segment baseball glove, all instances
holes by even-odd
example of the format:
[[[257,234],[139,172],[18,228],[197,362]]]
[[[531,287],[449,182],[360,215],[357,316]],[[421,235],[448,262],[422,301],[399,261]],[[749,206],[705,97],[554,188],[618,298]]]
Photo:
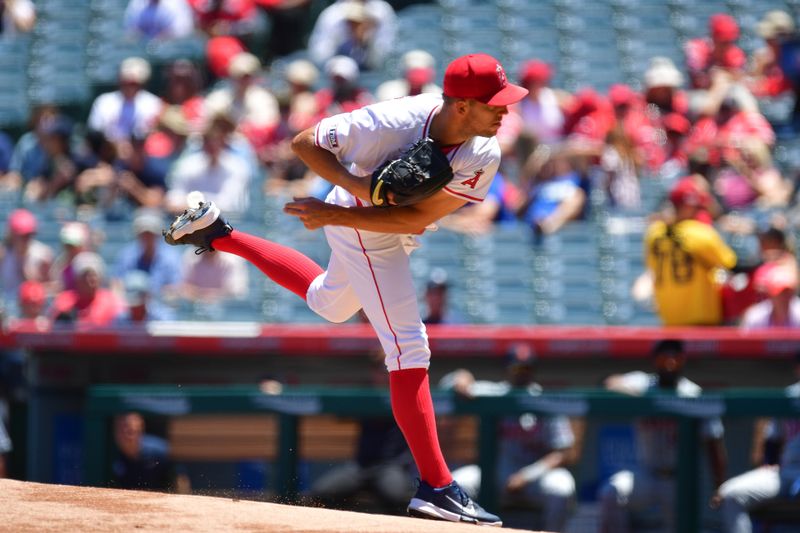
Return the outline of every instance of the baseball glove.
[[[414,143],[411,147],[397,157],[384,163],[373,172],[371,179],[371,201],[374,206],[385,207],[392,205],[405,206],[413,204],[432,195],[449,183],[453,176],[453,171],[446,156],[430,138],[422,138]],[[391,192],[392,204],[388,201]]]

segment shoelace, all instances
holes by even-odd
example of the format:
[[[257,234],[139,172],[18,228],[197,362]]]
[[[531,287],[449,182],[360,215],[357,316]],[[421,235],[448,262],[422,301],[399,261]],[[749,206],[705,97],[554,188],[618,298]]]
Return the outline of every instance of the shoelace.
[[[462,506],[467,506],[471,501],[470,497],[468,496],[458,484],[454,482],[452,486],[455,493],[457,495]]]

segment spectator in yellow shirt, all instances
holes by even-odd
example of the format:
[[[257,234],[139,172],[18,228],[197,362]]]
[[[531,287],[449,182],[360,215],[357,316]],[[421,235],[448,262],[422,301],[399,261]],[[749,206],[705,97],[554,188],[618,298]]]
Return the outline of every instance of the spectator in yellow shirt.
[[[732,269],[738,261],[735,254],[711,225],[696,219],[704,212],[710,202],[710,196],[691,176],[680,180],[670,193],[670,200],[675,209],[674,222],[656,221],[649,227],[645,237],[645,259],[652,276],[654,287],[654,298],[658,313],[664,325],[670,326],[697,325],[718,325],[722,323],[722,310],[719,275],[723,269]]]

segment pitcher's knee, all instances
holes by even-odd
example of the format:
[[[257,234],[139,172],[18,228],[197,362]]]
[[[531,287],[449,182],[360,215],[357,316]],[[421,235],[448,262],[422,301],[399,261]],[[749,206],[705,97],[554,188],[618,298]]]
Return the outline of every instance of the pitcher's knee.
[[[547,475],[543,482],[543,490],[550,496],[565,499],[569,499],[574,497],[576,490],[574,478],[567,470],[556,470]]]
[[[340,312],[337,313],[336,310],[329,310],[333,312],[323,312],[315,311],[317,314],[329,322],[334,323],[343,323],[349,320],[353,316],[352,314],[348,315]]]
[[[343,323],[347,321],[355,314],[351,309],[340,306],[331,306],[331,305],[323,307],[315,305],[313,299],[309,298],[307,301],[308,307],[315,313],[329,322],[336,323]]]
[[[625,483],[621,483],[614,475],[606,484],[602,486],[598,492],[598,500],[602,507],[607,509],[620,508],[626,508],[631,490],[626,490]]]
[[[721,499],[720,506],[729,508],[732,507],[740,507],[745,505],[748,498],[746,491],[742,490],[742,487],[737,485],[736,483],[731,483],[732,479],[720,485],[719,494]]]

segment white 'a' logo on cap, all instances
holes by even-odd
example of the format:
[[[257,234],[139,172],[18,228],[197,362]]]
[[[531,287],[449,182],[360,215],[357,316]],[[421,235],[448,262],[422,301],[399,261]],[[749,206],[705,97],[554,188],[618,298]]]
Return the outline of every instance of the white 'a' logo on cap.
[[[505,86],[507,84],[507,80],[506,75],[502,66],[498,63],[496,66],[496,70],[498,77],[501,86]]]

